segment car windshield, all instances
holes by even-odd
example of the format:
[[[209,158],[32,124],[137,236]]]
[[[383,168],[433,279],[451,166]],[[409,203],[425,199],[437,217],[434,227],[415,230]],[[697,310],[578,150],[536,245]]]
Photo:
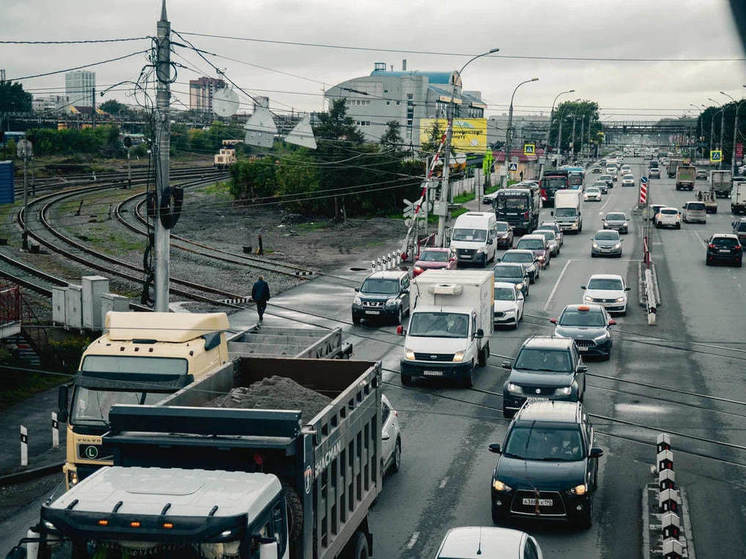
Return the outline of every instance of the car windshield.
[[[497,222],[495,227],[498,232],[503,232],[508,231],[509,226],[507,223],[503,222]]]
[[[553,231],[541,230],[537,230],[533,232],[535,233],[533,234],[540,234],[544,236],[547,241],[554,240],[556,239],[556,235]]]
[[[663,209],[659,211],[662,214],[669,215],[673,215],[678,214],[678,211],[674,209]]]
[[[509,209],[522,210],[527,208],[527,200],[526,196],[520,196],[513,195],[509,196],[499,196],[497,199],[497,204],[498,208],[505,209]]]
[[[555,211],[555,216],[558,217],[574,217],[576,214],[576,209],[574,208],[557,208]]]
[[[543,372],[558,372],[567,373],[572,371],[570,355],[569,351],[565,350],[556,350],[533,348],[524,348],[520,352],[513,367],[520,369]]]
[[[599,189],[602,187],[606,186],[606,182],[604,181],[596,181],[591,189]]]
[[[583,460],[585,454],[580,430],[575,426],[571,426],[559,428],[539,425],[533,423],[529,425],[517,425],[510,431],[505,445],[504,456],[517,459],[543,461],[578,461]]]
[[[426,250],[421,253],[419,260],[423,261],[434,262],[447,262],[449,259],[449,253],[445,251],[434,251],[436,250],[428,251]]]
[[[563,326],[580,327],[601,327],[605,326],[605,322],[603,314],[600,310],[587,310],[583,311],[573,308],[571,309],[566,309],[562,314],[558,323]]]
[[[689,203],[687,209],[691,211],[691,210],[698,211],[704,211],[705,207],[703,203]]]
[[[595,236],[595,240],[620,240],[619,234],[615,231],[598,231]]]
[[[503,255],[502,262],[533,263],[534,257],[532,253],[512,252],[507,252]]]
[[[360,290],[362,293],[369,294],[379,294],[390,295],[397,294],[399,289],[399,281],[395,279],[390,279],[368,278],[364,282]]]
[[[486,240],[487,236],[487,229],[482,229],[460,228],[455,230],[454,228],[451,239],[457,241],[468,241],[481,242]]]
[[[607,181],[612,179],[611,175],[605,174],[607,175],[601,175],[601,176],[599,180],[603,180]]]
[[[626,218],[625,214],[621,213],[610,213],[606,215],[606,220],[609,221],[624,221],[627,219]]]
[[[589,187],[586,191],[587,194],[599,194],[600,192],[600,190],[596,187]]]
[[[412,316],[409,326],[408,335],[418,337],[461,338],[465,338],[468,336],[469,324],[469,315],[465,314],[442,312],[415,312]]]
[[[515,301],[515,294],[514,289],[510,288],[500,287],[494,287],[494,299],[502,301]]]
[[[590,280],[587,286],[587,289],[592,290],[623,290],[623,284],[620,279],[608,278],[594,278]]]
[[[540,250],[544,248],[544,242],[539,239],[521,239],[516,245],[518,249]]]
[[[736,224],[735,229],[736,231],[741,232],[745,232],[746,230],[746,222],[740,222]]]
[[[493,274],[495,278],[506,278],[522,280],[523,276],[523,271],[521,266],[517,265],[497,265],[494,269]]]

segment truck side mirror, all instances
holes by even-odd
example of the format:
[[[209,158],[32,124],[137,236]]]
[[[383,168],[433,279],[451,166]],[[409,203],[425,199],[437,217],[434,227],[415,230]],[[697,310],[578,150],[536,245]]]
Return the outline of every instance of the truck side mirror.
[[[58,422],[67,422],[68,416],[68,385],[63,385],[58,387]]]
[[[479,328],[480,329],[477,329],[475,337],[479,339],[483,338],[484,337],[484,333],[483,329]]]

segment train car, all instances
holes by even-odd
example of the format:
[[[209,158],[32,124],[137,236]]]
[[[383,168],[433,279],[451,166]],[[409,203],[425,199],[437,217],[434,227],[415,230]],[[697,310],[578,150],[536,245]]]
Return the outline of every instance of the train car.
[[[235,164],[237,160],[236,155],[236,150],[233,148],[221,148],[218,154],[214,154],[214,167],[221,169],[226,169]]]

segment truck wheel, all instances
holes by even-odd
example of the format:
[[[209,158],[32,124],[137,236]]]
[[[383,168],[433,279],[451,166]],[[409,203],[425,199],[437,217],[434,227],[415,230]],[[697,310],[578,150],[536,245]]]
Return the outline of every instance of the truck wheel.
[[[288,526],[289,538],[292,543],[301,537],[303,532],[303,508],[302,501],[296,490],[288,480],[281,480],[282,485],[285,492],[287,513],[288,517]]]
[[[398,472],[400,470],[401,462],[401,441],[398,437],[395,446],[393,460],[390,469],[391,472],[394,473]]]
[[[407,375],[401,375],[401,379],[402,385],[407,386],[411,386],[413,385],[413,381],[411,376]]]
[[[485,367],[487,363],[487,359],[489,355],[489,346],[487,343],[483,349],[479,350],[478,355],[478,366],[481,367]]]
[[[468,373],[464,378],[462,382],[463,386],[466,388],[471,388],[473,385],[473,373],[474,365],[472,362],[472,366]]]
[[[370,556],[367,539],[364,534],[359,532],[357,535],[353,551],[352,559],[369,559]]]

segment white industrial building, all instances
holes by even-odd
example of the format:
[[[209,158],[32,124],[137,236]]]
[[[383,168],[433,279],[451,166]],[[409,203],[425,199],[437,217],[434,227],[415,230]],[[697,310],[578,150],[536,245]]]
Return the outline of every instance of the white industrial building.
[[[81,107],[91,107],[93,103],[93,97],[95,90],[95,72],[81,70],[77,71],[73,71],[65,73],[65,94],[68,98],[71,105]]]

